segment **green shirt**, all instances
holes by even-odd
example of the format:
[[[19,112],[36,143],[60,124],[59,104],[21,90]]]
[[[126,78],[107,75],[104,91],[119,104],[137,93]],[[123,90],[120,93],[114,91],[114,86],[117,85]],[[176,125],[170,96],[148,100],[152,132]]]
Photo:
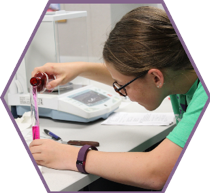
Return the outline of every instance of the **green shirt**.
[[[171,131],[167,137],[170,140],[176,144],[183,148],[201,112],[203,108],[206,103],[208,97],[202,85],[199,80],[198,78],[186,94],[182,94],[170,95],[170,97],[177,124],[175,128]]]

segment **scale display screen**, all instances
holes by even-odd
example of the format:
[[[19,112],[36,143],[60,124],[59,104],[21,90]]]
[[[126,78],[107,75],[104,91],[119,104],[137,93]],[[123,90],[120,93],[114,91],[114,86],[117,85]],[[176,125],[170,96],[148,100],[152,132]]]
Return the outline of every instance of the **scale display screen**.
[[[91,90],[88,90],[88,91],[77,94],[76,96],[74,95],[69,98],[71,98],[80,102],[88,106],[92,106],[95,105],[100,104],[110,99],[108,98],[110,97],[106,97],[106,96]]]

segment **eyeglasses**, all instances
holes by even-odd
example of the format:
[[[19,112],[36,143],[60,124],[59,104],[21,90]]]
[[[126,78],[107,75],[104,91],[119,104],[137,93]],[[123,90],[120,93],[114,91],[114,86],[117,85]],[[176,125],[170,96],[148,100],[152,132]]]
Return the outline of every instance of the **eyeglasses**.
[[[116,80],[113,84],[113,86],[116,92],[122,96],[126,97],[127,95],[127,93],[125,87],[132,83],[133,82],[137,79],[145,75],[148,71],[147,71],[143,73],[132,80],[124,85],[121,85],[117,83],[117,82]]]

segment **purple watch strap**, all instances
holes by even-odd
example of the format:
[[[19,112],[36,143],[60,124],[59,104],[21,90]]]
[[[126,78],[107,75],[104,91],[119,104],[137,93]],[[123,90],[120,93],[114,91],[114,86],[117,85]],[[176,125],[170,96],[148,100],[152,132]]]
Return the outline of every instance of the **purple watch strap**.
[[[85,162],[87,154],[87,151],[88,153],[89,149],[96,150],[98,149],[94,146],[88,145],[84,145],[79,151],[76,164],[78,170],[83,173],[88,174],[85,170]]]

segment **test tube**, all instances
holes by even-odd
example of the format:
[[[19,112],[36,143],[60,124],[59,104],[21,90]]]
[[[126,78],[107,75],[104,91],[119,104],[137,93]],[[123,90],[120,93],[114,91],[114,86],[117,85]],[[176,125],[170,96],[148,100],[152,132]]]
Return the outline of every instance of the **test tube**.
[[[37,87],[33,86],[31,86],[30,92],[30,96],[31,110],[31,114],[32,128],[32,132],[33,140],[38,139],[40,139],[40,135],[39,122],[39,115],[38,108],[37,91]]]

